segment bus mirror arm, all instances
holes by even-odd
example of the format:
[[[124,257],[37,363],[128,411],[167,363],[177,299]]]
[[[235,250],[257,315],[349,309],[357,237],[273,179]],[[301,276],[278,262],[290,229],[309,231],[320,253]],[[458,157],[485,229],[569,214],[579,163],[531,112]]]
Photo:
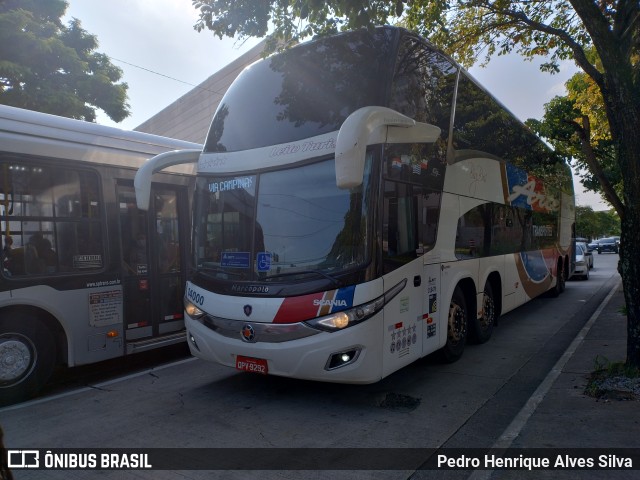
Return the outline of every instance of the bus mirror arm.
[[[134,180],[134,186],[135,190],[137,207],[141,210],[148,210],[150,201],[150,194],[152,178],[153,174],[171,166],[188,163],[196,163],[202,151],[198,150],[186,149],[188,150],[178,150],[166,152],[155,156],[145,162],[136,173]]]
[[[366,148],[375,131],[381,127],[389,127],[387,134],[391,137],[400,137],[395,140],[387,139],[393,143],[399,143],[398,139],[402,138],[404,143],[416,143],[433,142],[440,136],[440,128],[430,125],[418,122],[392,109],[378,106],[362,107],[349,115],[342,125],[337,136],[335,153],[336,183],[339,188],[347,189],[361,185],[363,179]],[[400,134],[401,130],[406,130],[406,134]]]

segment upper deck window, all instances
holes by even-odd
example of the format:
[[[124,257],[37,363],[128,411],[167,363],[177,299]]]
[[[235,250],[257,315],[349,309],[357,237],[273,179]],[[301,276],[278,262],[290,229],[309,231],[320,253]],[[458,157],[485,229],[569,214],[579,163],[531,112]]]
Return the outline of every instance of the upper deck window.
[[[365,31],[341,35],[305,44],[252,65],[239,76],[226,93],[215,114],[205,146],[204,152],[224,152],[245,150],[295,141],[338,130],[344,121],[354,111],[364,106],[384,105],[384,96],[389,77],[392,72],[394,58],[391,54],[395,30],[379,29],[373,34]]]

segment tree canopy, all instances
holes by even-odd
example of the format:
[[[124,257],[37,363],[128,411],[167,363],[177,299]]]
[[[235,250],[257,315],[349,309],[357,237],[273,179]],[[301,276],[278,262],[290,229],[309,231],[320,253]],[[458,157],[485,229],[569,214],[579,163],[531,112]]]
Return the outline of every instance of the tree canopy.
[[[604,211],[595,211],[589,206],[576,206],[576,237],[584,237],[590,240],[609,236],[620,235],[620,221],[614,210]]]
[[[96,121],[96,109],[101,109],[112,119],[118,123],[131,114],[127,102],[127,84],[120,81],[123,71],[112,64],[107,56],[96,51],[98,44],[97,38],[84,30],[79,20],[74,18],[65,26],[61,20],[69,6],[65,0],[5,0],[0,3],[0,103],[13,106],[89,121]]]
[[[616,161],[616,154],[606,118],[603,113],[602,98],[584,73],[577,73],[566,84],[568,92],[566,96],[557,96],[545,105],[545,112],[542,120],[530,119],[526,122],[529,127],[552,144],[554,150],[574,166],[580,172],[581,182],[586,189],[602,194],[619,211],[623,209],[622,198],[624,187],[623,177]]]

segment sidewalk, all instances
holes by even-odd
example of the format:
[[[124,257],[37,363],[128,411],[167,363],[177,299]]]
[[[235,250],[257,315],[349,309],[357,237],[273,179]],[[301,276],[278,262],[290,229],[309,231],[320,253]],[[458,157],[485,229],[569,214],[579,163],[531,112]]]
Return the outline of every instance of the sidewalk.
[[[620,400],[631,396],[614,393],[608,398],[597,399],[584,394],[590,375],[596,367],[596,358],[602,363],[624,361],[626,357],[626,317],[622,313],[624,298],[620,283],[615,292],[571,357],[563,367],[559,375],[511,445],[514,448],[640,448],[640,399]],[[576,471],[556,471],[550,471],[524,472],[493,471],[491,479],[538,478],[597,478],[638,479],[638,471],[608,470]]]

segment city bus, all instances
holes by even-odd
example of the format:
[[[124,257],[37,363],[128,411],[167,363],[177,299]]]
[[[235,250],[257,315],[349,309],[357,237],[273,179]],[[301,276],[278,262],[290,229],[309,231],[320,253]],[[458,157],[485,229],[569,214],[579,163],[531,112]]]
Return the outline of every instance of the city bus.
[[[192,244],[193,271],[186,285],[185,318],[189,347],[194,356],[243,371],[337,383],[372,383],[437,350],[447,362],[460,358],[467,342],[488,342],[499,316],[544,293],[560,295],[570,272],[575,206],[570,168],[459,66],[425,40],[402,28],[382,27],[316,39],[248,66],[230,87],[216,110],[203,151],[162,154],[146,163],[136,175],[135,186],[139,209],[147,208],[151,179],[166,166],[188,161],[197,165]]]
[[[190,229],[190,203],[195,181],[193,165],[184,165],[158,176],[151,189],[152,203],[147,211],[138,210],[132,181],[137,168],[150,157],[169,150],[202,149],[201,145],[0,105],[0,232],[2,240],[2,271],[0,275],[0,397],[2,403],[27,398],[46,383],[56,365],[84,365],[185,340],[183,302]]]

